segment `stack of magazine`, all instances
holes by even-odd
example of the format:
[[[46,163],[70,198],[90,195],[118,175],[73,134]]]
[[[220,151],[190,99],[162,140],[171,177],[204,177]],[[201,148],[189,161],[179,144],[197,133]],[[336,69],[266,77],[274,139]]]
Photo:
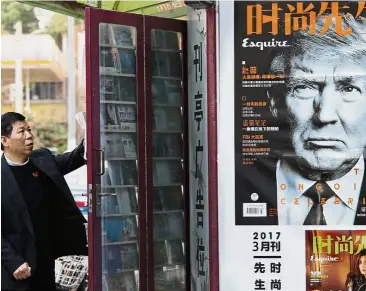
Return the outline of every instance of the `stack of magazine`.
[[[129,214],[136,215],[138,210],[136,194],[134,188],[118,188],[111,190],[112,194],[101,197],[102,210],[101,210],[103,215],[114,214]]]
[[[174,50],[178,51],[181,50],[181,34],[176,32],[164,30],[159,30],[155,29],[153,30],[152,31],[151,40],[152,48],[155,49],[165,49]]]
[[[103,74],[115,74],[136,75],[136,58],[135,51],[131,49],[126,48],[104,47],[100,47],[100,72]]]
[[[154,244],[154,258],[155,266],[180,265],[185,263],[185,257],[183,251],[182,245],[182,241],[180,240],[171,240],[169,241],[156,241]]]
[[[170,211],[179,210],[183,211],[183,203],[182,187],[180,186],[172,186],[170,187],[154,187],[153,189],[154,201],[154,211]]]
[[[181,134],[159,134],[155,133],[153,137],[154,157],[167,157],[182,158],[183,156],[182,139]]]
[[[153,129],[157,131],[171,131],[180,133],[182,130],[182,126],[181,121],[182,117],[181,115],[181,111],[179,107],[168,108],[162,107],[154,107],[153,112]]]
[[[182,77],[182,55],[180,49],[181,45],[178,33],[169,31],[161,30],[152,30],[152,48],[153,76],[169,77],[173,77],[180,78]]]
[[[185,258],[184,249],[184,218],[183,214],[184,206],[182,185],[184,177],[182,161],[183,157],[182,120],[182,68],[181,41],[180,34],[170,31],[152,30],[152,83],[153,121],[153,148],[154,152],[153,171],[154,219],[154,253],[155,275],[155,290],[162,290],[167,291],[184,290],[185,278],[179,275],[184,273]]]
[[[102,75],[100,78],[100,99],[103,101],[118,101],[136,102],[136,83],[135,78],[119,76],[106,75]]]
[[[183,183],[183,173],[182,164],[181,160],[165,160],[161,161],[159,160],[155,160],[153,166],[154,166],[153,177],[153,185],[156,186],[170,186]]]
[[[119,243],[131,241],[136,242],[137,240],[138,234],[136,218],[135,216],[120,216],[118,217],[107,217],[103,218],[103,243],[107,245],[111,243]]]
[[[137,116],[136,111],[136,105],[116,104],[112,104],[109,103],[105,104],[101,104],[101,124],[102,128],[107,129],[118,130],[131,131],[136,132],[136,120]]]
[[[123,272],[125,273],[120,273],[112,275],[104,275],[103,278],[103,291],[137,291],[138,289],[136,277],[134,273],[135,272]]]
[[[137,170],[136,161],[132,160],[110,160],[105,162],[106,166],[105,173],[101,176],[102,182],[102,187],[128,186],[137,186]]]
[[[105,24],[100,24],[100,53],[99,57],[100,67],[100,72],[107,74],[136,74],[136,58],[134,40],[135,28],[121,25]]]
[[[172,267],[160,268],[156,268],[155,271],[155,290],[158,291],[176,291],[180,290],[182,291],[186,290],[185,285],[185,271],[184,266],[170,266]]]
[[[180,80],[173,80],[161,79],[153,78],[152,83],[152,93],[153,103],[156,104],[168,105],[177,106],[181,106],[182,98],[182,84]]]
[[[164,213],[154,214],[154,239],[156,240],[183,239],[184,237],[184,221],[182,212],[173,212],[171,213]]]
[[[138,269],[138,257],[137,244],[125,244],[123,245],[108,245],[103,247],[104,256],[103,257],[103,274],[111,275],[127,271],[136,270]]]
[[[105,150],[105,158],[128,158],[135,159],[137,158],[136,139],[134,134],[108,133],[103,135],[102,142],[102,146]]]

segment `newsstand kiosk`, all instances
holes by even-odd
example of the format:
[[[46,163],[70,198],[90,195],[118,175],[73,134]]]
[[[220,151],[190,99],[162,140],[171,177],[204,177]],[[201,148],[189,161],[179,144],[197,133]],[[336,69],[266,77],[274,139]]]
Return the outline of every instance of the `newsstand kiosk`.
[[[365,290],[366,236],[365,140],[364,135],[365,109],[366,1],[276,1],[223,1],[184,1],[190,6],[188,21],[183,21],[99,10],[91,8],[86,9],[87,114],[90,290],[95,291],[105,290],[174,291],[234,291],[275,290],[298,291]]]
[[[217,197],[216,124],[216,58],[215,7],[210,4],[198,6],[193,2],[194,9],[189,7],[189,21],[169,19],[90,8],[85,8],[86,44],[87,117],[88,196],[89,217],[88,221],[89,241],[89,291],[115,291],[119,290],[138,291],[218,290]]]

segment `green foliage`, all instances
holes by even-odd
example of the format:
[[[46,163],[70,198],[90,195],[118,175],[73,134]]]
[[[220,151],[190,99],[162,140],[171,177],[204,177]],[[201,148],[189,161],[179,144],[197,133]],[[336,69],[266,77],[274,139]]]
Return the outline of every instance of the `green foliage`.
[[[23,29],[22,32],[25,34],[30,33],[38,28],[38,21],[34,13],[34,7],[26,4],[21,3],[14,1],[2,1],[1,6],[1,22],[4,29],[9,33],[14,33],[15,31],[14,26],[17,22],[21,20]]]
[[[32,129],[35,136],[34,145],[35,149],[43,147],[50,148],[56,148],[58,153],[63,153],[67,148],[67,124],[58,123],[52,120],[44,121],[38,121],[31,116],[26,119],[27,120]]]
[[[68,27],[68,20],[67,15],[62,14],[58,13],[55,13],[51,18],[46,28],[46,32],[52,36],[55,40],[57,44],[61,47],[62,41],[62,35],[67,33]]]
[[[68,16],[63,14],[58,13],[54,13],[46,27],[46,32],[52,36],[55,40],[59,47],[61,48],[62,44],[62,36],[68,33]],[[77,24],[81,22],[81,20],[75,18],[75,24]]]

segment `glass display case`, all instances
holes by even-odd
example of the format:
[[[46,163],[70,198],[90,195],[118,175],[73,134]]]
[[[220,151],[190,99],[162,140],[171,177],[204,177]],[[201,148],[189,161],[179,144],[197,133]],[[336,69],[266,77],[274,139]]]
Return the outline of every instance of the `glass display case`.
[[[138,170],[137,131],[136,45],[136,28],[131,26],[103,23],[99,23],[99,67],[100,89],[100,111],[101,147],[104,151],[105,172],[102,176],[100,199],[100,210],[102,229],[102,278],[103,290],[138,290],[139,267],[138,228],[138,195],[137,174]]]
[[[158,290],[165,291],[186,290],[187,280],[187,241],[188,231],[187,207],[186,158],[187,154],[186,137],[186,76],[184,63],[186,23],[182,21],[156,18],[87,8],[86,13],[87,79],[88,167],[89,203],[89,274],[93,279],[88,290],[117,291]]]
[[[154,280],[152,284],[155,290],[164,291],[177,291],[186,290],[186,271],[185,200],[186,191],[185,186],[185,149],[184,144],[185,138],[184,109],[184,77],[183,66],[184,60],[183,47],[184,43],[183,36],[184,32],[177,27],[172,26],[166,27],[163,22],[156,22],[152,17],[146,21],[148,38],[151,45],[147,55],[147,66],[149,73],[147,73],[147,81],[149,85],[148,94],[148,106],[147,123],[153,124],[148,129],[148,138],[152,141],[151,146],[153,154],[148,169],[148,188],[152,187],[153,194],[148,205],[152,205],[153,227],[153,235],[154,241],[149,245],[153,249],[154,259]]]

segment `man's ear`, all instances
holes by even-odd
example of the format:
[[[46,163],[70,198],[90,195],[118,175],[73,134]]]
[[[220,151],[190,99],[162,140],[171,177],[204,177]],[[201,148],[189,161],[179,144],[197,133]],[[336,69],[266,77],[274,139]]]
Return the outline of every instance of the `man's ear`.
[[[277,118],[278,116],[278,112],[275,99],[272,95],[271,97],[271,93],[267,90],[267,92],[266,92],[269,104],[269,108],[271,113],[272,113],[273,117]]]
[[[9,147],[9,138],[5,136],[2,136],[1,138],[1,142],[4,148],[5,147]]]

